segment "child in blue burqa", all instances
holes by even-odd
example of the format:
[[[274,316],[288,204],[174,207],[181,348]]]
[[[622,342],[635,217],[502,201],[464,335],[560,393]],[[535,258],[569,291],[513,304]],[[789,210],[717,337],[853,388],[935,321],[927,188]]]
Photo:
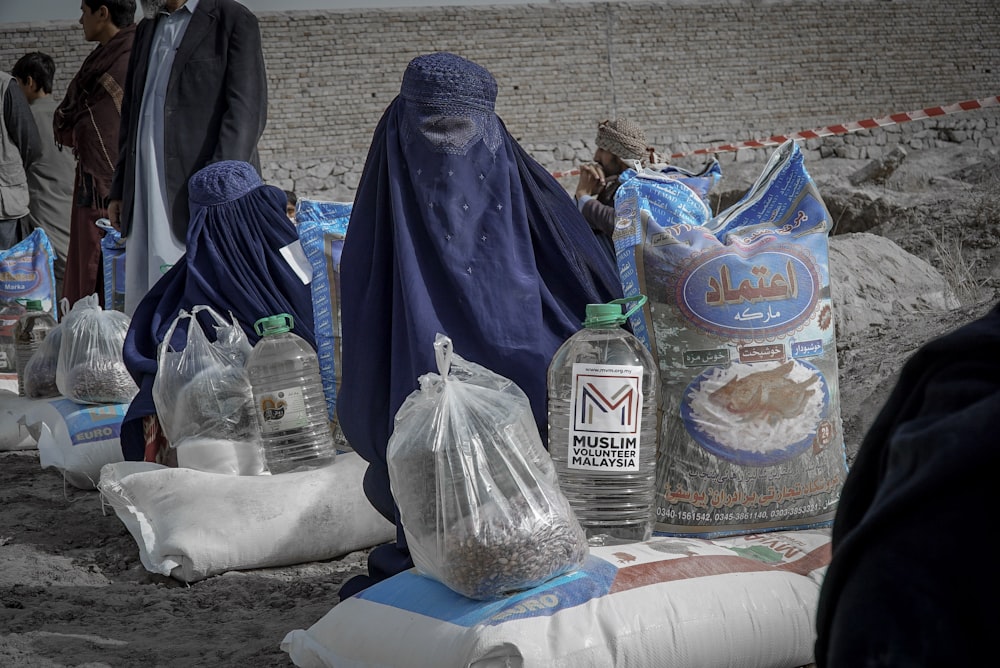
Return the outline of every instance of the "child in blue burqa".
[[[374,507],[397,526],[397,542],[375,548],[369,556],[369,574],[350,579],[341,590],[342,599],[412,566],[390,487],[385,452],[396,411],[418,384],[418,376],[436,370],[433,342],[437,332],[452,338],[455,353],[515,382],[527,395],[544,444],[546,433],[546,369],[557,348],[582,325],[587,303],[606,303],[623,295],[616,268],[563,187],[518,145],[495,112],[496,80],[484,67],[448,52],[414,57],[405,70],[400,91],[377,125],[353,207],[340,266],[342,309],[342,378],[337,400],[338,419],[349,444],[369,463],[363,489]]]

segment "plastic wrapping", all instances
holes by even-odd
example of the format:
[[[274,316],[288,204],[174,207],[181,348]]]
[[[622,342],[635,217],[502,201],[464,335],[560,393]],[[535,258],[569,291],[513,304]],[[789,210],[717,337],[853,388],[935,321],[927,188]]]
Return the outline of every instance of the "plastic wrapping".
[[[64,320],[66,316],[50,331],[29,360],[25,368],[25,378],[24,382],[25,394],[28,398],[44,398],[60,396],[56,380]],[[64,298],[59,303],[62,313],[67,313],[69,309],[68,299]]]
[[[26,364],[24,372],[24,384],[25,396],[29,398],[42,398],[59,396],[59,389],[56,382],[59,354],[62,337],[63,323],[58,323],[46,336]]]
[[[100,305],[98,295],[93,294],[76,301],[63,323],[56,382],[60,394],[78,403],[91,404],[128,404],[139,390],[125,366],[122,353],[125,336],[129,328],[130,318],[122,312],[103,310]]]
[[[25,377],[27,365],[51,330],[58,325],[52,312],[41,311],[41,302],[36,300],[29,300],[26,304],[28,311],[21,316],[14,330],[14,334],[18,377],[18,394],[22,397],[26,396]]]
[[[399,510],[408,545],[417,571],[470,598],[486,600],[533,587],[580,566],[589,552],[585,534],[559,486],[551,460],[544,449],[525,394],[515,383],[453,353],[450,339],[438,333],[434,344],[439,374],[429,373],[419,377],[419,388],[408,397],[398,411],[387,454],[392,491]]]
[[[227,321],[211,307],[200,305],[188,312],[182,309],[171,325],[158,351],[158,368],[152,391],[158,417],[166,437],[175,448],[188,439],[220,439],[247,443],[251,449],[259,450],[259,435],[255,418],[251,385],[243,364],[249,346],[245,334],[235,319]],[[199,313],[206,313],[216,324],[216,341],[210,341],[203,328]],[[175,330],[186,325],[186,342],[182,350],[175,350],[172,345]]]

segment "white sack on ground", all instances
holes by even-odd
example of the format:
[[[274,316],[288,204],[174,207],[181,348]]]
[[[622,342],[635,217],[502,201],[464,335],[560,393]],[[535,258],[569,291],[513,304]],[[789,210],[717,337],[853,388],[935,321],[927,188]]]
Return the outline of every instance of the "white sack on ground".
[[[297,666],[349,668],[404,665],[409,668],[449,666],[532,666],[661,668],[667,666],[799,667],[813,659],[814,617],[819,588],[830,558],[829,529],[814,529],[710,539],[656,537],[644,543],[594,548],[583,569],[559,577],[537,588],[496,601],[484,602],[465,598],[412,569],[381,582],[338,604],[307,630],[291,630],[280,645]]]
[[[37,448],[37,440],[40,424],[29,424],[26,417],[28,400],[8,392],[0,391],[0,451],[27,450]]]
[[[103,465],[123,460],[120,443],[120,425],[127,408],[127,404],[95,405],[82,405],[65,398],[29,399],[0,395],[0,418],[3,426],[0,430],[5,435],[9,428],[27,429],[32,438],[32,448],[37,447],[41,468],[53,467],[62,472],[66,481],[75,487],[87,490],[95,489]]]
[[[259,441],[240,441],[202,437],[192,437],[186,439],[175,447],[178,467],[220,474],[249,476],[265,474],[267,469],[263,452]]]
[[[355,453],[344,453],[330,466],[307,471],[257,476],[236,476],[133,462],[113,464],[103,468],[98,488],[135,539],[139,548],[141,561],[147,570],[189,583],[228,571],[281,566],[330,559],[394,539],[396,528],[373,509],[362,491],[362,479],[368,464]]]

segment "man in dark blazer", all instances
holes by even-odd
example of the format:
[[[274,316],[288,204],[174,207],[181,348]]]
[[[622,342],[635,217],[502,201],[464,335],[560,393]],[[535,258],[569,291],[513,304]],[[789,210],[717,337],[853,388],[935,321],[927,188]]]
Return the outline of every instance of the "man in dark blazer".
[[[266,124],[267,84],[257,16],[234,0],[154,0],[142,3],[146,17],[138,25],[124,92],[118,159],[112,181],[109,211],[110,222],[128,238],[126,312],[130,312],[164,269],[183,252],[188,223],[188,179],[206,164],[224,160],[246,161],[259,169],[257,145]],[[173,246],[160,252],[159,246]]]

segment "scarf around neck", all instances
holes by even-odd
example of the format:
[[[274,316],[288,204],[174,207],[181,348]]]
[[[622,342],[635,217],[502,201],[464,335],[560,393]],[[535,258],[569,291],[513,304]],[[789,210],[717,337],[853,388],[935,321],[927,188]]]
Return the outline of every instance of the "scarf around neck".
[[[82,172],[93,177],[97,194],[104,199],[109,193],[111,179],[117,159],[119,125],[125,78],[135,34],[135,24],[120,29],[107,43],[97,46],[87,57],[67,88],[66,94],[54,114],[53,129],[57,143],[72,147]]]

